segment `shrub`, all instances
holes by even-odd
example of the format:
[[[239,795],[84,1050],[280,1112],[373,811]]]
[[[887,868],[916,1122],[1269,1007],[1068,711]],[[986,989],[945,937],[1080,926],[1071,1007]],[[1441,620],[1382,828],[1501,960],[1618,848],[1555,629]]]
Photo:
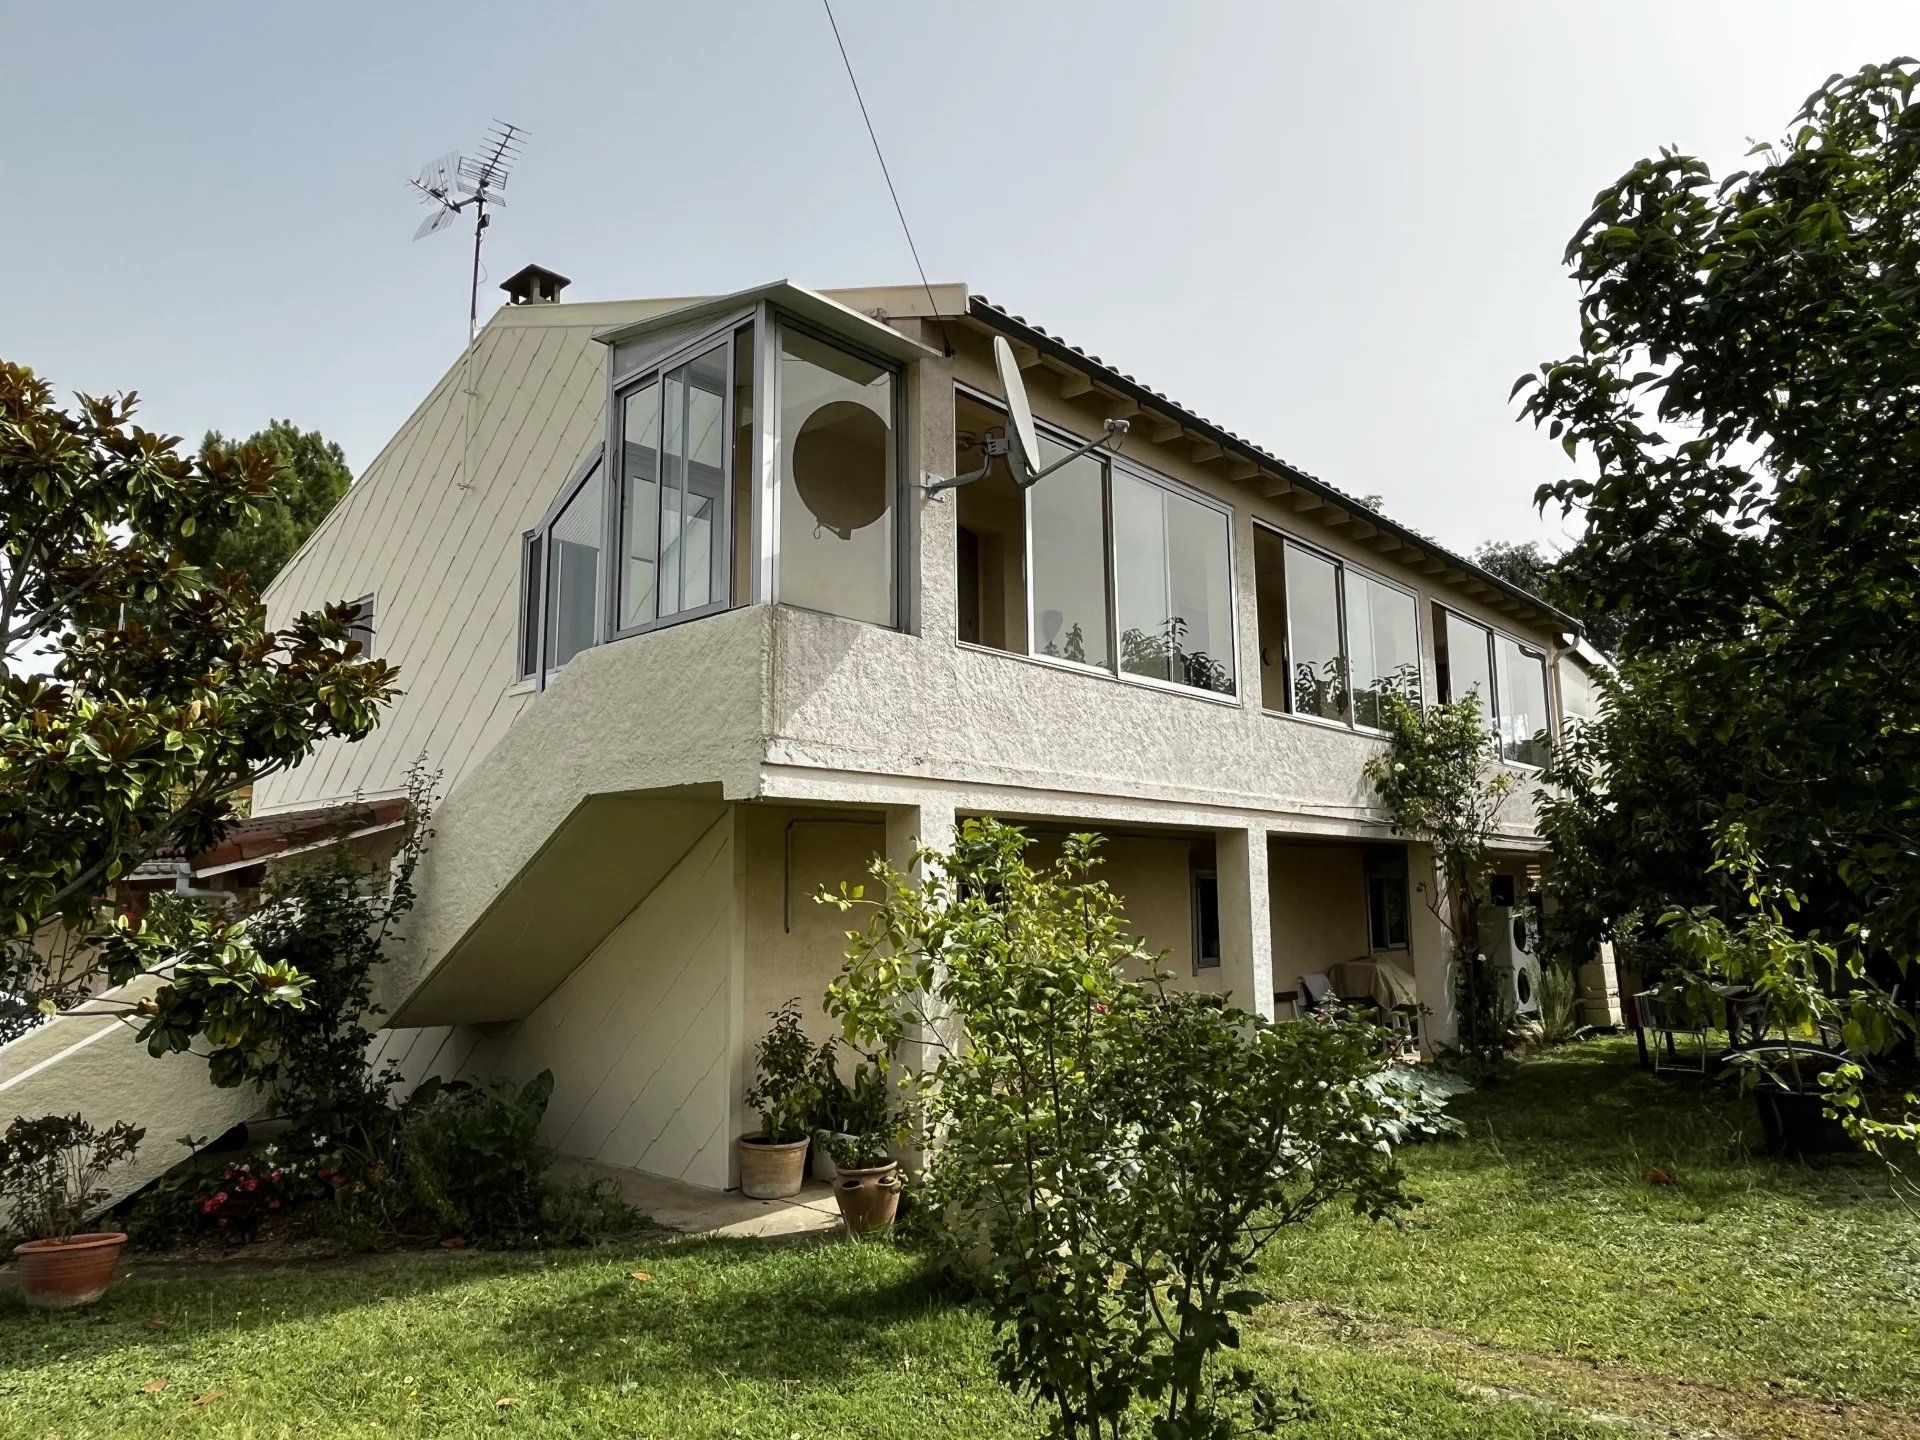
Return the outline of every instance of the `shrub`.
[[[620,1197],[611,1180],[595,1180],[572,1183],[549,1182],[543,1191],[538,1232],[528,1238],[541,1244],[579,1246],[646,1229],[650,1223],[643,1213]]]
[[[109,1169],[133,1156],[146,1132],[123,1121],[99,1131],[79,1113],[66,1116],[18,1117],[0,1138],[0,1199],[6,1203],[9,1229],[21,1238],[65,1241],[110,1197],[100,1183]]]
[[[1581,1008],[1576,977],[1571,967],[1556,962],[1543,965],[1537,990],[1538,1012],[1529,1028],[1533,1042],[1544,1047],[1562,1045],[1578,1038],[1586,1030],[1581,1020]]]
[[[435,1076],[416,1090],[403,1109],[399,1147],[412,1197],[443,1229],[473,1239],[520,1244],[539,1232],[549,1159],[537,1137],[554,1086],[551,1071],[544,1071],[523,1086],[509,1080],[443,1082]]]
[[[1358,1018],[1335,1013],[1281,1026],[1234,1009],[1217,997],[1171,991],[1158,964],[1125,929],[1118,900],[1096,875],[1098,838],[1071,836],[1058,863],[1039,870],[1025,860],[1026,837],[997,821],[967,821],[951,853],[923,851],[924,887],[877,860],[878,901],[850,887],[823,898],[845,909],[871,905],[871,923],[856,935],[827,1003],[858,1041],[892,1053],[913,1029],[930,1038],[934,1061],[904,1078],[936,1138],[923,1184],[928,1208],[968,1250],[994,1321],[996,1369],[1010,1388],[1055,1408],[1054,1434],[1098,1437],[1119,1434],[1137,1401],[1154,1405],[1156,1437],[1224,1436],[1238,1419],[1270,1425],[1281,1403],[1243,1367],[1222,1367],[1220,1354],[1238,1344],[1237,1320],[1266,1298],[1251,1283],[1259,1254],[1278,1233],[1342,1197],[1364,1215],[1383,1216],[1404,1205],[1391,1137],[1422,1126],[1419,1096],[1380,1083],[1392,1037]],[[1139,962],[1152,967],[1145,981],[1124,974]]]

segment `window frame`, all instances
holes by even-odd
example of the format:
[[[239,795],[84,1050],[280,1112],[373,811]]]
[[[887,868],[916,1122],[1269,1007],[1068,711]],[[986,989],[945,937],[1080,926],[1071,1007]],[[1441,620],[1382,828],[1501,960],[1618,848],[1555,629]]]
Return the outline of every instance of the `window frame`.
[[[753,490],[765,515],[765,530],[756,549],[769,603],[861,624],[874,623],[781,598],[780,591],[781,559],[781,466],[785,452],[779,426],[783,399],[780,390],[782,339],[789,330],[886,371],[890,375],[895,478],[891,507],[893,519],[890,617],[882,628],[909,630],[912,590],[910,528],[915,522],[909,504],[907,426],[908,419],[906,366],[820,327],[797,319],[769,304],[763,304],[766,341],[756,327],[756,344],[762,349],[755,387],[756,453],[761,473]]]
[[[365,637],[358,659],[365,660],[375,658],[374,646],[377,638],[377,622],[378,618],[377,591],[370,591],[350,602],[355,614],[348,627],[348,639],[354,639],[356,631],[364,632]]]
[[[1232,504],[1118,453],[1095,451],[1088,456],[1102,465],[1101,506],[1106,612],[1106,638],[1110,667],[1040,653],[1035,647],[1033,512],[1030,487],[1021,489],[1025,651],[1008,651],[959,639],[956,619],[954,643],[1020,658],[1067,671],[1230,705],[1244,705],[1245,681],[1240,646],[1239,562],[1235,527],[1239,518]],[[1229,638],[1226,652],[1233,660],[1234,686],[1229,692],[1215,691],[1127,671],[1121,665],[1118,620],[1118,570],[1113,521],[1113,473],[1116,468],[1136,479],[1177,496],[1195,501],[1225,518]],[[1090,441],[1064,426],[1035,417],[1035,427],[1041,437],[1071,450]],[[954,381],[953,392],[1004,416],[1008,407],[1004,398],[965,382]]]
[[[603,438],[575,467],[538,522],[521,534],[519,606],[514,660],[515,682],[531,681],[541,690],[565,667],[548,665],[546,584],[551,557],[551,526],[592,477],[605,458],[605,442]],[[527,651],[525,627],[528,619],[529,556],[536,541],[541,555],[541,582],[534,628],[536,665],[531,673],[519,673]],[[608,567],[603,564],[596,588],[596,605],[604,615]]]
[[[544,568],[546,533],[541,525],[522,532],[521,540],[514,683],[537,682],[542,670],[544,655]],[[536,604],[534,623],[529,627],[529,600]],[[534,577],[537,564],[540,575]]]
[[[1538,655],[1543,671],[1543,693],[1547,710],[1546,732],[1550,743],[1557,744],[1560,737],[1561,712],[1556,682],[1555,654],[1551,645],[1530,641],[1435,598],[1433,606],[1447,615],[1480,629],[1488,636],[1488,667],[1489,687],[1493,692],[1491,713],[1486,716],[1495,759],[1498,763],[1531,774],[1539,774],[1544,767],[1527,762],[1508,758],[1501,743],[1499,729],[1503,698],[1500,694],[1499,670],[1493,647],[1496,638],[1506,638],[1525,654]],[[1450,684],[1447,703],[1453,703]],[[1438,687],[1436,655],[1436,692]]]
[[[721,345],[725,349],[721,420],[722,506],[714,544],[725,557],[725,595],[696,608],[680,610],[664,618],[657,613],[661,579],[656,573],[654,617],[633,626],[620,626],[620,581],[617,566],[625,568],[619,534],[624,475],[610,466],[604,521],[604,553],[610,557],[600,587],[599,644],[610,643],[736,608],[734,550],[737,520],[734,515],[733,434],[737,422],[733,380],[739,329],[757,321],[757,308],[746,308],[710,325],[649,362],[616,376],[609,357],[605,453],[624,459],[626,397],[653,382],[661,385],[661,422],[664,426],[666,375]],[[665,456],[657,458],[661,469],[655,484],[655,534],[656,562],[660,536],[664,533]],[[753,420],[757,425],[766,413],[756,383]],[[752,342],[756,349],[762,344],[757,322]],[[683,583],[686,562],[683,549],[679,554]]]
[[[1282,598],[1287,602],[1282,675],[1286,709],[1277,711],[1263,706],[1262,712],[1331,729],[1370,736],[1386,736],[1388,730],[1359,723],[1353,695],[1346,578],[1348,571],[1408,597],[1413,603],[1414,649],[1418,664],[1420,684],[1419,704],[1423,712],[1428,704],[1427,646],[1421,611],[1423,598],[1417,589],[1364,565],[1349,560],[1338,552],[1303,539],[1269,520],[1256,516],[1251,519],[1256,530],[1264,530],[1276,538],[1282,545]],[[1306,713],[1296,707],[1293,668],[1293,607],[1286,589],[1286,551],[1290,546],[1333,566],[1335,573],[1334,590],[1340,635],[1341,659],[1346,668],[1346,719],[1337,719]]]
[[[1403,853],[1396,857],[1370,852],[1363,862],[1363,902],[1365,906],[1369,954],[1410,953],[1412,948],[1413,917],[1411,867]],[[1384,884],[1397,887],[1400,900],[1400,918],[1403,937],[1397,944],[1391,941],[1391,925],[1385,926],[1389,936],[1388,944],[1375,944],[1375,909],[1376,887]]]

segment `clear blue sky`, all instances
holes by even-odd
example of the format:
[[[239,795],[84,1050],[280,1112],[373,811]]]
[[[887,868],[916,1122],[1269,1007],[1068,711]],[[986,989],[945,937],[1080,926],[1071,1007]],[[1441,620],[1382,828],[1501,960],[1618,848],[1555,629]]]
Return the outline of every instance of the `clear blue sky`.
[[[1453,545],[1562,534],[1531,512],[1534,485],[1561,473],[1558,447],[1514,423],[1506,392],[1521,369],[1571,348],[1576,296],[1558,257],[1596,189],[1664,141],[1732,169],[1748,138],[1774,135],[1827,73],[1920,48],[1920,15],[1911,3],[1309,4],[915,4],[838,0],[838,15],[932,279],[963,281],[1206,414]],[[439,152],[472,145],[496,115],[533,134],[487,251],[495,281],[532,259],[575,277],[569,299],[721,292],[781,277],[816,286],[908,281],[913,272],[824,19],[813,0],[737,4],[9,4],[1,17],[0,84],[9,122],[0,149],[0,356],[30,364],[63,389],[140,390],[148,424],[185,434],[248,431],[277,415],[326,431],[361,469],[456,353],[465,336],[466,252],[458,231],[410,244],[420,214],[402,180]]]

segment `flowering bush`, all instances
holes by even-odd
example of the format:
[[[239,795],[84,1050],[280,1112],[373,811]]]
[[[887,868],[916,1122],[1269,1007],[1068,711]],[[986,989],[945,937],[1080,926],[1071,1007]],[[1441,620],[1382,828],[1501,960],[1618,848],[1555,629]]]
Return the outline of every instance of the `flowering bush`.
[[[263,1221],[302,1203],[328,1197],[346,1183],[338,1156],[282,1158],[277,1147],[270,1146],[258,1156],[226,1165],[217,1176],[209,1174],[191,1199],[187,1218],[192,1229],[221,1232],[239,1240],[251,1239]]]

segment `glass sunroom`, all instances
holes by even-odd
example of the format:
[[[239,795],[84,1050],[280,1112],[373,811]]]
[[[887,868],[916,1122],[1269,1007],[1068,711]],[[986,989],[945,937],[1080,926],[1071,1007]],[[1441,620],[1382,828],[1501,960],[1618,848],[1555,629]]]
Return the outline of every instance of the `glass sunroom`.
[[[933,351],[877,321],[815,294],[784,283],[672,311],[597,335],[607,350],[606,438],[559,490],[541,521],[522,535],[518,678],[543,685],[583,649],[752,603],[781,603],[893,628],[906,623],[904,367]]]

